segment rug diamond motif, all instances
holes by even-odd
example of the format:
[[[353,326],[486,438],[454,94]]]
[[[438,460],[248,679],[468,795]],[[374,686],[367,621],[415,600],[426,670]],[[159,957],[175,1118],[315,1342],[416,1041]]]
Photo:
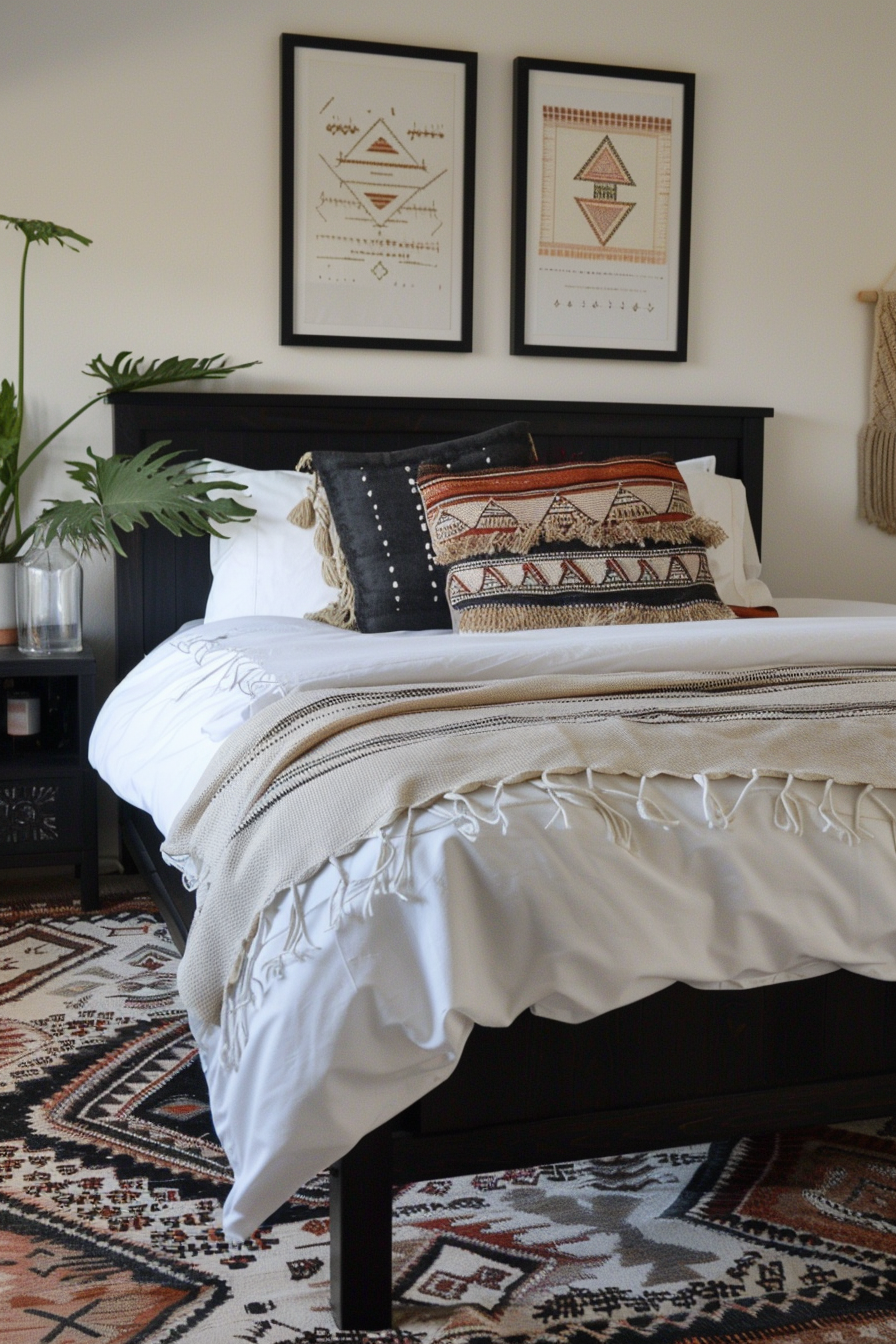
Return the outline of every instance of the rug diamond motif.
[[[230,1172],[212,1125],[203,1077],[172,983],[176,955],[146,904],[131,901],[88,917],[66,907],[37,918],[0,910],[4,1005],[0,1028],[0,1338],[22,1344],[175,1344],[225,1344],[367,1344],[365,1334],[337,1331],[329,1311],[329,1228],[325,1174],[308,1183],[241,1247],[228,1248],[218,1228]],[[766,1137],[415,1183],[395,1191],[393,1248],[393,1333],[370,1338],[406,1344],[896,1344],[896,1122],[883,1120]]]
[[[0,1003],[10,1002],[36,989],[59,973],[100,954],[104,945],[96,938],[26,922],[0,936]]]
[[[148,1338],[159,1339],[173,1327],[199,1322],[224,1296],[222,1284],[188,1267],[167,1264],[151,1253],[137,1253],[89,1238],[77,1230],[18,1207],[0,1196],[0,1295],[3,1301],[3,1337],[18,1344],[48,1344],[52,1341],[94,1340],[106,1344],[132,1344]]]

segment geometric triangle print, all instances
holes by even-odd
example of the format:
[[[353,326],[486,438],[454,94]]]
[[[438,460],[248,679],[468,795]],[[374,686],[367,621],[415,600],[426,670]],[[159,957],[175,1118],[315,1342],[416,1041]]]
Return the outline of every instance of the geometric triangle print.
[[[346,155],[340,157],[339,163],[363,164],[368,166],[421,169],[421,164],[406,148],[384,120],[378,119],[356,142]]]
[[[549,583],[543,572],[539,569],[537,565],[531,562],[525,562],[522,567],[522,579],[520,587],[533,589],[542,589],[548,587]]]
[[[368,182],[354,182],[345,177],[342,184],[349,189],[359,204],[376,223],[385,225],[425,184],[407,186],[398,185],[392,182],[386,184],[372,184]]]
[[[508,579],[503,576],[500,571],[489,565],[486,565],[483,570],[480,592],[487,592],[490,590],[507,588],[510,585]]]
[[[621,185],[634,186],[634,181],[621,159],[609,136],[605,136],[599,145],[573,179]]]
[[[560,532],[565,538],[575,531],[577,522],[580,526],[583,521],[585,525],[590,525],[592,521],[585,513],[571,502],[566,496],[558,494],[553,499],[542,520],[541,525],[543,529],[549,518],[554,525],[553,530]]]
[[[658,584],[660,581],[659,576],[654,568],[647,559],[639,558],[639,569],[638,582],[653,584]]]
[[[329,165],[344,186],[348,187],[360,205],[377,224],[385,224],[415,195],[429,183],[431,175],[424,162],[417,160],[383,119],[377,119],[346,154],[341,154]]]
[[[565,558],[561,565],[560,575],[557,586],[561,588],[570,587],[591,586],[592,580],[572,561]]]
[[[618,560],[609,557],[606,561],[606,567],[605,574],[600,586],[612,587],[621,584],[629,586],[632,581]]]
[[[683,561],[679,556],[673,555],[670,561],[669,568],[667,574],[667,583],[684,583],[689,585],[694,581]]]
[[[625,487],[620,485],[606,514],[606,522],[630,521],[654,516],[654,509],[641,498],[634,494]]]
[[[667,513],[681,513],[688,517],[693,516],[693,510],[688,492],[686,487],[676,485],[673,489],[669,503],[666,510]]]
[[[518,519],[501,504],[491,497],[477,519],[475,526],[476,530],[516,530],[519,526]]]
[[[606,245],[609,240],[634,208],[636,203],[605,200],[598,200],[575,197],[576,202],[582,211],[588,223],[601,245]]]
[[[699,562],[697,574],[695,580],[698,585],[703,583],[714,584],[715,581],[708,563],[708,560],[705,552],[701,552],[699,558]]]
[[[451,603],[457,598],[464,596],[469,596],[471,592],[470,588],[458,577],[456,573],[450,575],[446,596]]]
[[[367,190],[364,194],[376,210],[382,210],[394,202],[395,198],[395,194],[384,190],[377,191]]]
[[[466,524],[459,518],[445,509],[437,515],[433,530],[437,541],[444,541],[466,530]]]

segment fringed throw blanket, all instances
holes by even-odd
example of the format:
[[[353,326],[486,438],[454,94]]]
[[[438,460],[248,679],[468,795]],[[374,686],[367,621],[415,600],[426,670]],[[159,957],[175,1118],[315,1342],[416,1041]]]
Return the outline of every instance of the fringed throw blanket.
[[[896,533],[896,291],[882,289],[879,293],[875,313],[875,335],[872,359],[870,398],[870,419],[863,431],[860,443],[860,515],[886,532]]]
[[[295,692],[257,715],[224,743],[175,823],[163,849],[172,862],[194,878],[202,898],[180,969],[179,985],[186,1006],[207,1024],[220,1021],[224,996],[236,980],[265,908],[282,891],[309,878],[328,858],[346,853],[395,818],[451,792],[585,770],[642,777],[660,774],[702,778],[771,776],[896,788],[896,670],[886,669],[771,668],[720,674],[571,675],[474,684]]]

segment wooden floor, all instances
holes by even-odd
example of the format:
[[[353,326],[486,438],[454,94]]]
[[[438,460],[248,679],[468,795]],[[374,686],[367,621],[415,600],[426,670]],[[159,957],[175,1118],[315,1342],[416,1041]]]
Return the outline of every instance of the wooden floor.
[[[0,907],[26,907],[30,904],[50,902],[71,902],[77,904],[80,900],[80,883],[72,865],[61,867],[50,867],[15,869],[0,869]],[[149,886],[141,875],[133,873],[102,875],[99,880],[101,902],[136,896],[150,896]]]

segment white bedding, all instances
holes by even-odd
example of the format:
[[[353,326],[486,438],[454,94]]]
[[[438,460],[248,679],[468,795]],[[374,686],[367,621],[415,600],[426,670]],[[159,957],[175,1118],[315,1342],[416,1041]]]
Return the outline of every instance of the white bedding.
[[[254,964],[254,1009],[237,1071],[224,1067],[219,1029],[195,1026],[207,1075],[215,1123],[236,1175],[223,1217],[229,1236],[246,1236],[302,1182],[346,1152],[362,1134],[423,1095],[451,1072],[473,1022],[504,1026],[525,1008],[573,1022],[634,1000],[678,980],[704,988],[745,986],[817,974],[842,966],[883,978],[896,978],[896,796],[858,810],[861,790],[840,787],[821,809],[824,785],[801,783],[782,801],[780,781],[720,780],[710,786],[659,777],[640,793],[637,780],[605,778],[618,819],[575,805],[574,797],[529,783],[440,803],[381,838],[364,841],[349,858],[327,864],[304,889],[308,938],[302,957],[281,957],[295,903],[284,893],[263,930]],[[91,761],[120,795],[150,812],[164,833],[223,739],[248,713],[291,688],[437,681],[597,670],[713,670],[778,663],[896,665],[896,606],[781,602],[779,620],[591,628],[492,636],[443,633],[357,636],[305,621],[253,617],[184,629],[153,653],[116,690],[99,715],[91,744]],[[385,859],[401,874],[370,906],[366,879]],[[331,920],[331,903],[345,878],[351,881],[348,919]]]
[[[163,643],[129,674],[100,711],[90,745],[90,761],[119,796],[149,812],[164,835],[222,740],[256,708],[293,689],[348,685],[391,685],[472,678],[482,680],[557,672],[716,670],[796,661],[816,665],[836,665],[848,659],[882,666],[896,662],[896,605],[816,599],[779,599],[780,619],[593,627],[458,636],[447,630],[358,636],[317,622],[281,617],[243,617],[185,628]],[[234,644],[248,651],[237,656]]]

